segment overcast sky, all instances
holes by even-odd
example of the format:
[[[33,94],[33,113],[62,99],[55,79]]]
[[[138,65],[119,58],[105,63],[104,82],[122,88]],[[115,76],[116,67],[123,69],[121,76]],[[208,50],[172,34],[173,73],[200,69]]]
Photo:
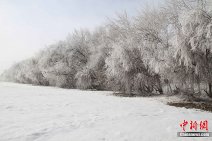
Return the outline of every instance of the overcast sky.
[[[105,22],[107,17],[114,17],[118,13],[125,11],[131,15],[136,15],[137,11],[140,10],[147,5],[152,5],[157,6],[160,0],[0,0],[0,73],[14,63],[32,56],[41,49],[48,45],[63,39],[70,33],[75,29],[83,28],[87,28],[92,29],[97,26]]]

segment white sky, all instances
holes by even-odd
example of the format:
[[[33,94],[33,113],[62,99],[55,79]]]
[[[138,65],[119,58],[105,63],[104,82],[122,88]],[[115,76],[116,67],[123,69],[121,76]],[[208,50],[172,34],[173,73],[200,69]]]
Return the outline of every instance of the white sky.
[[[83,28],[87,28],[92,29],[97,26],[105,22],[107,17],[114,17],[117,12],[122,12],[125,10],[131,15],[135,15],[143,6],[150,5],[157,5],[161,0],[0,0],[0,73],[5,69],[9,67],[14,63],[32,56],[41,49],[48,45],[63,39],[70,33],[75,29]]]

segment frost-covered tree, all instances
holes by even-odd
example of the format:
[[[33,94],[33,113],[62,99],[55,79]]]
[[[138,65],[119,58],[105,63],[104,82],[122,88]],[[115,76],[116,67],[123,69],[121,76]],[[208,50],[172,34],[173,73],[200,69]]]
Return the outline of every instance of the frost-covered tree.
[[[62,41],[56,44],[52,45],[44,51],[40,53],[38,57],[39,59],[39,66],[42,71],[43,74],[48,81],[49,85],[61,87],[74,88],[75,86],[76,81],[75,77],[76,73],[82,69],[86,64],[89,57],[89,50],[88,43],[89,37],[90,35],[88,31],[76,31],[71,35],[64,41]]]
[[[11,68],[2,74],[2,77],[3,75],[5,81],[12,81],[16,82],[29,84],[44,85],[48,85],[46,80],[42,74],[40,69],[39,69],[37,64],[38,64],[37,60],[34,58],[30,58],[32,59],[28,59],[16,64]]]
[[[176,52],[177,58],[179,61],[179,63],[187,67],[188,73],[189,74],[191,74],[191,83],[195,83],[195,78],[198,77],[199,81],[201,81],[205,80],[208,84],[209,88],[208,96],[212,96],[212,85],[211,80],[212,76],[211,71],[212,67],[211,60],[211,37],[212,17],[211,19],[212,14],[209,12],[202,9],[196,8],[198,9],[194,9],[187,11],[181,15],[180,16],[180,22],[182,26],[182,29],[181,34],[177,34],[176,48]]]
[[[144,43],[139,38],[137,35],[136,30],[137,30],[134,26],[129,20],[126,14],[125,15],[119,16],[119,18],[112,22],[110,26],[111,30],[110,29],[111,33],[114,37],[112,41],[112,50],[110,56],[106,59],[107,69],[107,74],[110,81],[115,83],[114,88],[117,90],[121,90],[128,94],[136,92],[136,93],[143,94],[140,92],[152,92],[156,90],[162,93],[162,90],[158,82],[160,82],[160,81],[159,77],[154,77],[157,75],[150,69],[149,64],[145,64],[144,60]]]
[[[105,61],[108,56],[108,55],[110,48],[110,40],[108,39],[108,35],[105,27],[100,27],[93,33],[91,38],[89,42],[90,50],[91,53],[90,54],[89,58],[85,67],[76,74],[77,83],[77,87],[83,89],[89,88],[101,90],[106,89],[108,88],[105,71],[106,71],[105,62]]]

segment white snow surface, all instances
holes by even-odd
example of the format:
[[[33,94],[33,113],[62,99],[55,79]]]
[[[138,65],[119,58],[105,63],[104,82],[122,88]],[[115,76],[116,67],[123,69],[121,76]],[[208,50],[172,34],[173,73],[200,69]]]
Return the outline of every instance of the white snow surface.
[[[0,82],[0,141],[171,141],[175,140],[179,141],[186,140],[212,140],[212,138],[183,138],[177,137],[177,132],[183,131],[182,130],[179,125],[183,120],[208,120],[209,124],[209,131],[212,132],[212,113],[193,109],[178,108],[169,106],[161,102],[156,98],[148,98],[140,97],[132,98],[111,96],[112,92],[94,91],[87,91],[35,86]]]

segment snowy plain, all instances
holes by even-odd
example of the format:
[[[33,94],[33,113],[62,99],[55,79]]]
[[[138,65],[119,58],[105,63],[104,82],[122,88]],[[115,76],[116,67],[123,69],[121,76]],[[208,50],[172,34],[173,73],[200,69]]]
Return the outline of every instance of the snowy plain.
[[[176,133],[182,131],[179,125],[183,120],[208,120],[209,124],[209,131],[212,131],[212,113],[192,109],[178,108],[166,105],[156,98],[147,98],[139,97],[135,98],[119,97],[111,96],[112,92],[90,91],[73,90],[49,87],[43,87],[19,84],[0,82],[0,141],[165,141],[200,140],[212,140],[212,138],[178,138]]]

